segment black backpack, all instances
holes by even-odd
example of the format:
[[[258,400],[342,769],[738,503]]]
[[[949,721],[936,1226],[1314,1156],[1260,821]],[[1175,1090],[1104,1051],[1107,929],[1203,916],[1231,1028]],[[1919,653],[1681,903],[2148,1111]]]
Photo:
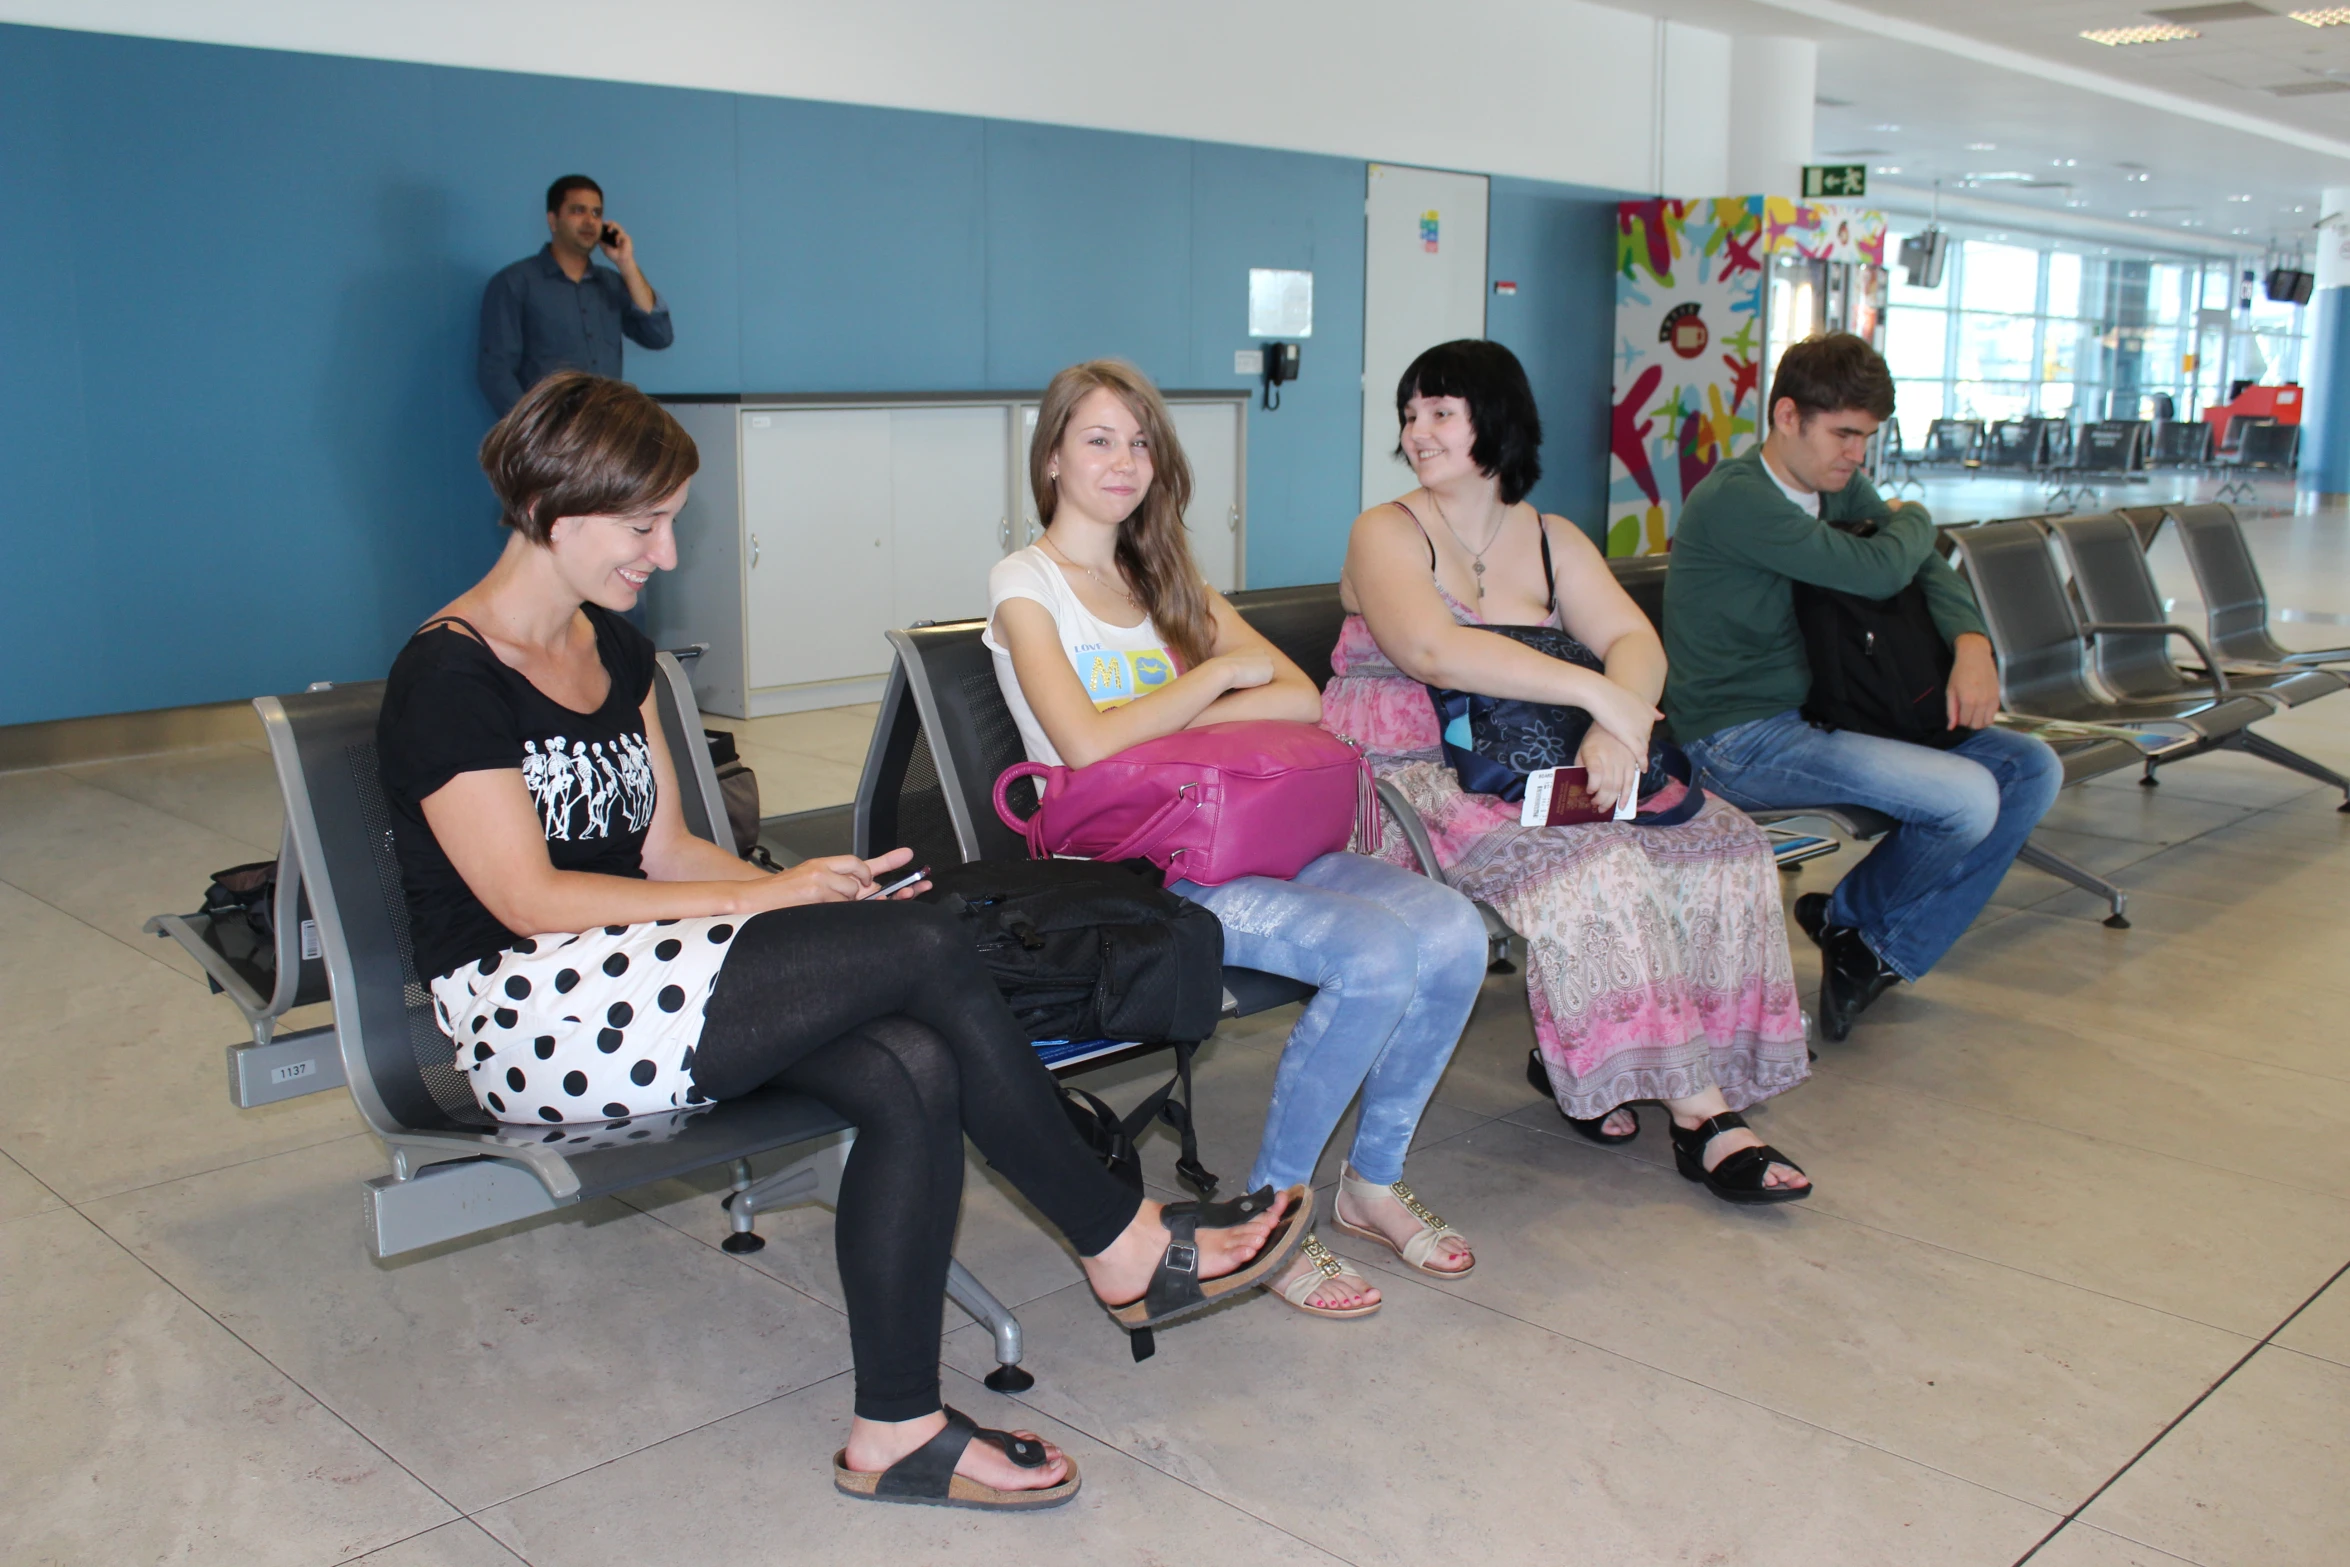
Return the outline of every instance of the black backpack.
[[[1189,1110],[1192,1050],[1218,1026],[1223,1000],[1221,925],[1209,910],[1164,891],[1162,873],[1147,861],[985,860],[935,870],[923,899],[960,915],[985,966],[1028,1037],[1038,1042],[1112,1039],[1174,1047],[1176,1075],[1122,1120],[1090,1095],[1065,1093],[1066,1107],[1082,1135],[1113,1171],[1130,1180],[1140,1179],[1132,1145],[1155,1116],[1181,1135],[1180,1177],[1207,1196],[1218,1180],[1200,1164]]]
[[[1948,725],[1947,682],[1955,658],[1933,619],[1923,588],[1912,580],[1890,597],[1875,599],[1799,581],[1793,584],[1793,607],[1811,671],[1810,690],[1800,712],[1813,725],[1949,750],[1975,731]],[[1833,525],[1862,536],[1875,532],[1873,523]]]

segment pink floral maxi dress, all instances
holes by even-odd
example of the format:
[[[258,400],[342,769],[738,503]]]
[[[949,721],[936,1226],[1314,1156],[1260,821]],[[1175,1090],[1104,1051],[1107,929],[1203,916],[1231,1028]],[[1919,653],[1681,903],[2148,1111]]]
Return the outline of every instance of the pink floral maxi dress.
[[[1528,996],[1537,1042],[1561,1109],[1575,1118],[1597,1118],[1624,1102],[1685,1096],[1715,1085],[1734,1109],[1743,1109],[1806,1078],[1807,1051],[1771,850],[1757,825],[1716,798],[1691,821],[1671,828],[1609,823],[1567,827],[1522,828],[1517,805],[1464,791],[1442,758],[1434,709],[1426,688],[1391,666],[1360,615],[1348,616],[1332,658],[1334,677],[1323,697],[1323,727],[1361,741],[1378,776],[1395,784],[1417,812],[1453,885],[1496,910],[1526,940]],[[1402,834],[1388,833],[1381,857],[1418,869]],[[1456,621],[1478,625],[1479,616],[1445,594]]]

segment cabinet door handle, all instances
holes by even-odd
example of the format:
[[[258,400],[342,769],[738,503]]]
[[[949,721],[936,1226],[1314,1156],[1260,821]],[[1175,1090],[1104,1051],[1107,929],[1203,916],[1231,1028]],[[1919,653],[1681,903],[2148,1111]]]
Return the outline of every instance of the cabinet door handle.
[[[1234,504],[1228,508],[1228,530],[1236,534],[1240,525],[1241,513],[1238,505]]]
[[[756,568],[759,563],[760,553],[759,539],[755,533],[749,536],[749,563],[752,568]]]

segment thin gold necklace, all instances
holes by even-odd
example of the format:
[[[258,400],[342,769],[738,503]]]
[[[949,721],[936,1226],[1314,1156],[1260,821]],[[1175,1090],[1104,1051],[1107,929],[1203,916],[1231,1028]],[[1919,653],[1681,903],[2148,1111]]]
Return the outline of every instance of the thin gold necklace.
[[[1069,557],[1047,535],[1039,535],[1039,541],[1051,549],[1053,555],[1063,563],[1083,572],[1105,590],[1116,594],[1129,604],[1137,603],[1131,590],[1117,585],[1103,578],[1093,567],[1080,563]]]
[[[1481,602],[1486,595],[1485,580],[1486,567],[1484,556],[1493,546],[1506,523],[1511,508],[1505,506],[1483,546],[1472,550],[1445,513],[1440,500],[1431,489],[1429,498],[1440,519],[1463,549],[1472,552],[1477,599]]]

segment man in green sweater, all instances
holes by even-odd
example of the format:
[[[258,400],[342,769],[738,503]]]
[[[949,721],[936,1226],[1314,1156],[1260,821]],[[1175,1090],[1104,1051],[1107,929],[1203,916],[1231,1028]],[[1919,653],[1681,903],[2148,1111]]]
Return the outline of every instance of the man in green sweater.
[[[1919,980],[1974,919],[2062,785],[2062,764],[2042,741],[1992,726],[2000,691],[1989,640],[1971,592],[1937,552],[1931,517],[1914,502],[1889,507],[1860,472],[1867,441],[1895,406],[1884,360],[1859,337],[1835,333],[1789,347],[1769,391],[1769,432],[1758,450],[1720,463],[1687,497],[1673,540],[1665,593],[1664,641],[1670,665],[1662,705],[1706,788],[1746,810],[1845,803],[1880,811],[1898,822],[1833,891],[1797,899],[1796,918],[1824,953],[1819,1013],[1823,1036],[1844,1039],[1855,1016],[1896,980]],[[1882,599],[1917,581],[1953,654],[1946,713],[1951,726],[1979,731],[1949,750],[1810,725],[1799,712],[1811,688],[1808,660],[1792,603],[1797,581]],[[1875,523],[1866,537],[1831,525]]]

